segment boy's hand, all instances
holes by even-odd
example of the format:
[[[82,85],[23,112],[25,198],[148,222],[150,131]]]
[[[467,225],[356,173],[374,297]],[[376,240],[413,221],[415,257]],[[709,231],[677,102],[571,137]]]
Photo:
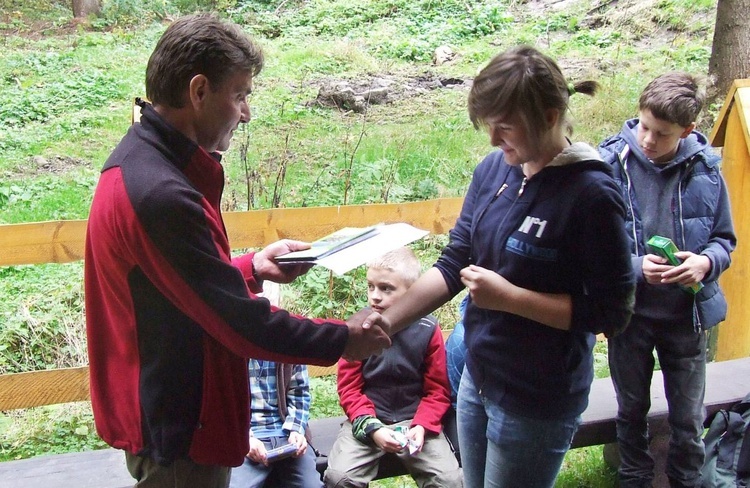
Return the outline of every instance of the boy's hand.
[[[382,350],[391,346],[391,341],[389,337],[378,324],[371,324],[369,328],[363,328],[362,324],[370,312],[364,308],[352,316],[347,321],[347,327],[349,327],[349,337],[342,357],[348,361],[362,360],[374,354],[379,354]]]
[[[393,436],[394,431],[389,428],[384,427],[376,430],[371,434],[371,436],[376,445],[382,450],[386,452],[393,453],[401,452],[404,448]]]
[[[277,263],[274,258],[294,251],[305,250],[311,248],[310,243],[284,239],[271,244],[253,256],[253,266],[255,276],[262,280],[267,280],[282,284],[291,282],[299,276],[306,273],[312,266],[312,264],[291,264],[293,263],[281,264]]]
[[[412,441],[411,445],[417,446],[416,450],[410,453],[414,455],[418,454],[422,449],[424,443],[425,431],[424,427],[420,425],[415,425],[409,429],[406,437]]]
[[[665,284],[662,280],[662,274],[675,267],[668,263],[667,259],[657,255],[651,254],[647,254],[643,257],[642,266],[642,273],[646,282],[653,285]]]
[[[681,264],[662,273],[661,280],[662,283],[676,283],[683,286],[692,286],[703,280],[710,270],[711,264],[710,259],[704,255],[700,255],[687,251],[675,252],[675,257],[683,261]]]
[[[297,448],[297,450],[293,457],[297,458],[305,454],[307,449],[308,445],[307,441],[304,435],[296,431],[292,431],[288,437],[289,443],[295,445]]]
[[[266,466],[269,466],[266,456],[267,452],[264,443],[255,437],[251,437],[249,441],[249,451],[246,456],[247,458],[256,463],[262,464]]]

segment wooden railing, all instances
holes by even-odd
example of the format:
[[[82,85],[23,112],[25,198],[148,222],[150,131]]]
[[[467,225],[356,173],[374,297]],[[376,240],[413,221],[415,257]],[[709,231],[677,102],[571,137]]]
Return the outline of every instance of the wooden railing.
[[[282,238],[289,238],[311,241],[343,227],[362,227],[380,223],[406,222],[436,234],[446,234],[452,227],[463,203],[461,198],[448,198],[401,204],[382,204],[278,209],[240,212],[227,212],[223,214],[231,246],[235,249],[261,247]],[[0,266],[11,265],[72,262],[83,259],[86,224],[86,220],[71,220],[7,225],[0,225]]]
[[[283,209],[225,213],[224,218],[232,249],[260,248],[283,237],[311,241],[342,227],[362,227],[379,223],[406,222],[435,234],[446,234],[452,227],[463,203],[460,197],[401,204],[383,204]],[[0,225],[0,266],[31,264],[74,262],[83,259],[86,225],[85,220],[76,220],[6,225]],[[0,411],[61,403],[89,400],[88,367],[79,367],[0,375]],[[333,373],[333,368],[310,367],[310,375],[315,376]]]

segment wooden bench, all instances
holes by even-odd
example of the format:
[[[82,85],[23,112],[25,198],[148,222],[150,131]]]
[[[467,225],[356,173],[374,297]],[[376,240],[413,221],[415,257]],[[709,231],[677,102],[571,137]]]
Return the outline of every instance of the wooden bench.
[[[0,463],[0,488],[46,488],[65,487],[88,488],[122,488],[132,486],[133,482],[125,467],[124,456],[120,450],[105,449],[96,451],[44,456]],[[589,405],[583,416],[583,421],[573,440],[573,448],[612,443],[616,441],[614,420],[617,410],[615,395],[610,378],[596,379],[592,386]],[[736,360],[710,363],[707,368],[706,408],[709,415],[742,399],[750,389],[750,357]],[[652,388],[652,407],[649,416],[652,432],[657,435],[668,431],[666,402],[661,373],[655,372]],[[344,417],[311,420],[314,446],[323,454],[328,454]],[[404,469],[397,464],[387,463],[380,477],[405,474]],[[334,369],[311,367],[311,375],[316,376]],[[8,383],[4,380],[0,384],[0,393]],[[0,409],[7,409],[7,403],[0,402]]]

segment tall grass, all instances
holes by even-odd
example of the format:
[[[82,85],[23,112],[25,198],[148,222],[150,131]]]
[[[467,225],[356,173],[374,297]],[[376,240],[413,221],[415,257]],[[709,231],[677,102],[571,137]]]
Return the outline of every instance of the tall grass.
[[[491,56],[516,43],[530,43],[555,56],[570,79],[596,78],[603,86],[597,97],[573,96],[570,114],[575,126],[574,139],[596,144],[636,113],[637,96],[651,77],[671,68],[706,74],[716,1],[710,0],[626,0],[605,11],[594,0],[565,1],[565,9],[535,9],[543,3],[508,0],[370,0],[353,3],[347,0],[110,0],[102,17],[82,24],[72,23],[67,1],[0,0],[0,223],[86,218],[99,168],[129,125],[133,96],[143,96],[145,63],[170,17],[197,10],[215,10],[243,24],[263,46],[268,59],[251,101],[252,121],[238,135],[224,159],[228,181],[224,208],[235,209],[342,204],[348,177],[347,203],[394,202],[463,194],[475,165],[490,149],[486,134],[472,128],[465,113],[466,87],[422,89],[388,104],[371,106],[365,114],[321,108],[314,102],[321,84],[333,80],[366,80],[384,76],[411,85],[426,76],[470,80]],[[0,268],[0,371],[11,372],[84,362],[80,263],[68,265]],[[97,445],[86,404],[0,415],[0,460],[62,449],[75,450]],[[289,308],[296,312],[343,316],[363,303],[362,273],[335,280],[318,270],[289,288]],[[601,462],[600,447],[570,451],[558,486],[612,486],[612,474]],[[330,382],[316,381],[313,415],[327,415],[340,411]],[[415,245],[424,265],[431,264],[446,238],[442,236]],[[448,44],[457,55],[451,62],[437,67],[430,62],[433,49]],[[449,327],[456,320],[454,303],[441,309],[439,319]],[[597,346],[597,376],[606,375],[606,351]],[[43,417],[49,417],[70,435],[56,435]],[[401,478],[377,486],[414,486]],[[286,170],[282,188],[275,186],[280,169]],[[251,200],[247,190],[252,182],[256,191]]]

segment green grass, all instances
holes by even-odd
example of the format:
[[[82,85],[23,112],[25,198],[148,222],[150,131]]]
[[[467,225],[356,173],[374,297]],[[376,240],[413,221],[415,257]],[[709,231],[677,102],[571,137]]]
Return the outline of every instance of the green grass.
[[[574,139],[594,144],[619,130],[624,120],[636,115],[637,96],[651,78],[671,68],[706,74],[713,29],[716,0],[662,0],[643,13],[636,2],[600,12],[595,1],[580,0],[561,10],[535,11],[530,3],[513,0],[367,0],[354,4],[348,0],[107,0],[103,17],[73,24],[69,4],[62,0],[0,0],[0,223],[86,218],[100,167],[129,126],[133,96],[144,96],[144,71],[150,52],[166,26],[166,17],[209,7],[242,23],[264,47],[267,61],[251,101],[252,119],[223,158],[228,178],[225,207],[236,209],[344,204],[345,180],[350,180],[345,203],[397,202],[463,194],[477,162],[490,150],[486,134],[473,129],[466,114],[466,88],[426,90],[358,114],[322,108],[313,103],[323,81],[389,77],[412,84],[425,75],[471,79],[492,56],[518,42],[533,44],[556,58],[570,80],[595,79],[603,85],[597,97],[573,96],[570,114],[575,126]],[[0,267],[0,371],[7,372],[85,363],[82,317],[81,264]],[[0,459],[96,446],[86,405],[8,413],[0,418]],[[362,271],[337,279],[318,269],[286,290],[291,311],[342,317],[363,304],[364,291]],[[602,464],[600,448],[575,449],[568,455],[558,486],[612,486],[613,474]],[[314,380],[314,417],[340,412],[331,380]],[[433,262],[446,238],[437,235],[414,245],[425,267]],[[429,60],[435,47],[448,44],[458,56],[450,63],[434,67]],[[437,311],[439,320],[449,328],[456,320],[456,300]],[[605,344],[595,349],[596,377],[607,376]],[[413,486],[410,481],[398,478],[375,486]],[[249,204],[247,173],[257,191]],[[287,174],[277,188],[276,177],[285,168]]]
[[[638,93],[650,78],[667,68],[705,72],[709,53],[710,5],[703,1],[690,8],[678,0],[662,2],[654,18],[658,20],[676,10],[696,12],[685,25],[670,28],[661,43],[649,50],[630,47],[640,32],[605,22],[595,28],[584,28],[586,4],[547,17],[525,11],[513,2],[498,5],[491,2],[414,2],[372,0],[354,10],[345,2],[332,0],[301,4],[291,3],[277,13],[273,1],[265,9],[245,3],[227,9],[235,19],[244,19],[266,49],[268,64],[258,80],[247,151],[243,153],[236,143],[227,154],[228,194],[233,195],[239,209],[248,208],[244,161],[258,172],[257,183],[264,188],[273,187],[280,164],[288,165],[281,196],[274,201],[272,190],[252,201],[253,207],[344,204],[342,176],[353,175],[346,203],[396,201],[462,194],[476,162],[489,149],[485,135],[472,129],[465,114],[465,90],[435,90],[384,106],[373,106],[366,115],[342,114],[310,105],[322,80],[362,78],[374,74],[392,74],[413,78],[428,70],[439,76],[471,77],[494,53],[516,42],[530,42],[555,55],[563,66],[574,64],[572,78],[589,77],[601,80],[603,92],[597,98],[575,97],[571,110],[578,139],[594,144],[617,129],[625,118],[632,116]],[[0,56],[0,160],[0,222],[86,217],[90,192],[62,211],[60,205],[70,197],[61,186],[51,189],[42,176],[26,174],[32,157],[65,155],[80,160],[93,176],[128,125],[132,96],[143,95],[143,73],[148,55],[165,25],[148,23],[104,32],[79,29],[59,36],[10,35]],[[450,65],[431,68],[427,54],[440,43],[449,43],[460,56]],[[23,179],[26,192],[60,192],[30,209],[10,186]],[[412,57],[387,50],[384,39],[415,52]],[[271,38],[261,37],[275,21],[285,26]],[[60,8],[40,12],[58,20]],[[22,10],[14,22],[24,24]],[[429,50],[421,44],[429,37]],[[121,4],[122,16],[130,12]]]
[[[96,434],[90,404],[86,402],[42,407],[12,412],[0,412],[0,462],[27,458],[42,454],[52,454],[100,449],[108,447]]]

